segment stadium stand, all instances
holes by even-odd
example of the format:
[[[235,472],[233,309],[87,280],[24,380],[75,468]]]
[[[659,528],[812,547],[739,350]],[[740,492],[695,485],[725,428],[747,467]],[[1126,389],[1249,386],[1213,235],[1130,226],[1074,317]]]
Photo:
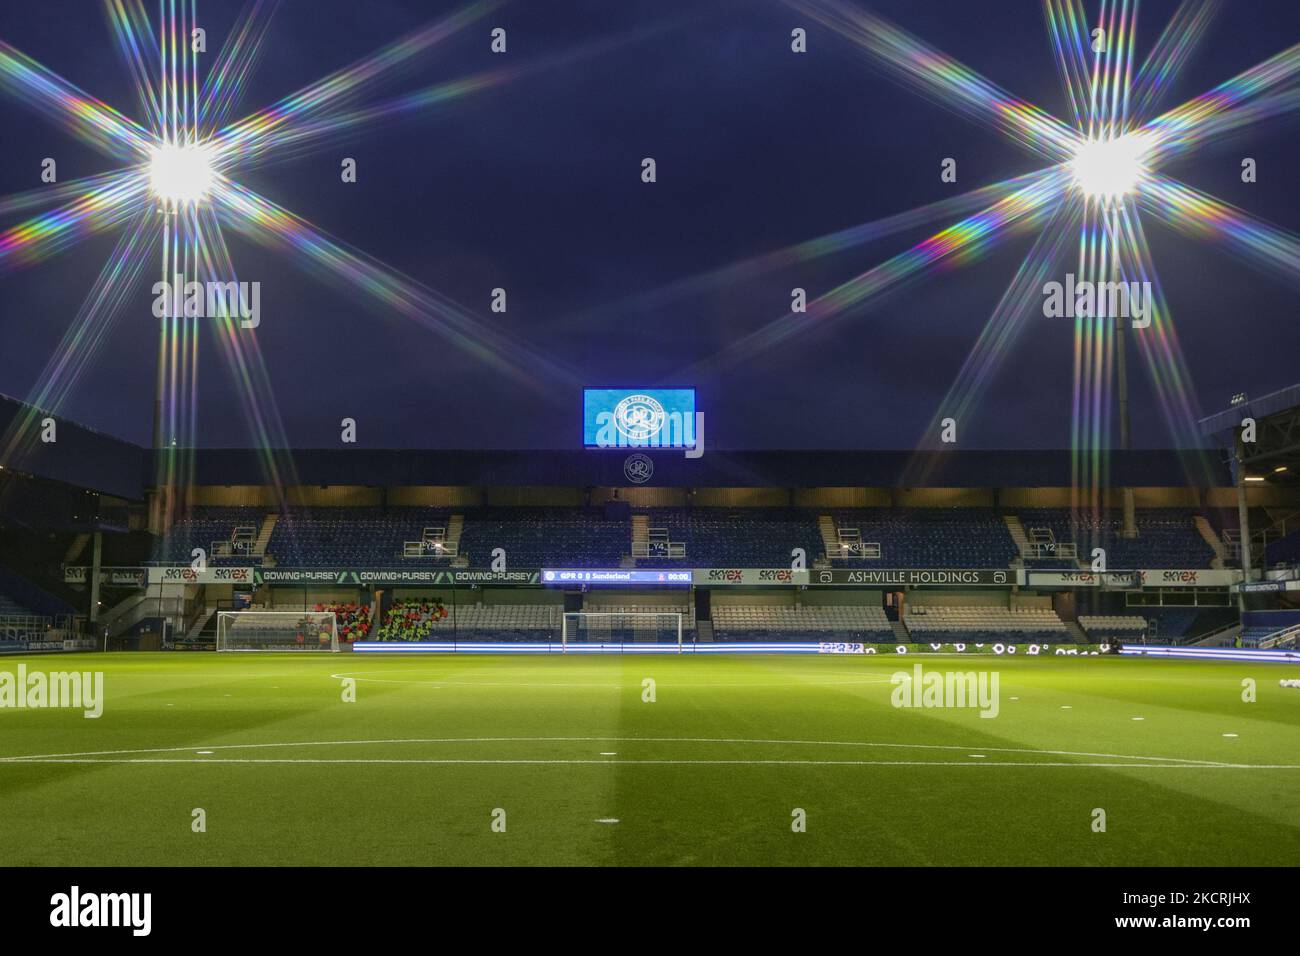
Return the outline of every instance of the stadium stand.
[[[0,618],[18,617],[27,616],[34,616],[32,612],[12,598],[4,594],[0,594]]]
[[[474,640],[529,641],[559,639],[561,608],[555,605],[510,604],[496,605],[465,605],[446,607],[438,600],[410,600],[393,602],[385,616],[384,624],[377,630],[376,640],[450,640],[455,635]]]
[[[1245,626],[1242,631],[1242,646],[1248,648],[1253,648],[1258,647],[1260,641],[1276,631],[1276,629],[1266,625],[1256,625]]]
[[[72,625],[72,607],[26,578],[0,565],[0,641],[9,642],[36,639],[52,628],[66,629]]]
[[[263,509],[244,507],[218,507],[200,506],[174,524],[160,539],[153,557],[153,562],[187,565],[193,560],[193,549],[202,548],[211,564],[248,564],[252,556],[252,546],[264,515]],[[229,542],[231,554],[220,554],[222,548],[213,546]]]
[[[372,628],[371,611],[370,605],[353,602],[317,603],[314,610],[318,612],[331,612],[335,614],[339,640],[346,642],[368,639]]]
[[[1143,607],[1140,612],[1149,622],[1148,640],[1155,643],[1168,644],[1185,643],[1235,622],[1238,616],[1234,607]]]
[[[693,605],[601,605],[587,607],[595,615],[570,621],[569,639],[591,642],[675,642],[677,638],[676,621],[667,614],[681,614],[682,640],[688,642],[695,638],[696,625]],[[638,615],[624,618],[604,616],[611,615]],[[646,614],[657,614],[658,618],[647,618]]]
[[[877,606],[830,605],[822,606],[733,605],[714,605],[711,614],[716,639],[722,641],[857,641],[888,642],[894,640],[894,633],[883,609]]]
[[[940,605],[912,605],[906,609],[905,624],[918,639],[927,640],[934,636],[949,641],[965,641],[969,642],[1007,640],[1067,641],[1071,637],[1068,630],[1055,611],[1047,608],[1007,608],[983,606],[963,607]]]
[[[0,642],[25,640],[32,632],[44,630],[48,626],[49,618],[36,614],[7,595],[0,593]]]
[[[1196,610],[1191,608],[1154,608],[1147,612],[1148,619],[1155,624],[1156,633],[1161,642],[1175,643],[1185,639],[1190,635],[1197,616]]]
[[[512,567],[617,567],[635,551],[645,565],[671,567],[787,567],[794,548],[803,548],[811,563],[825,555],[837,567],[940,568],[1005,568],[1017,562],[1022,552],[1002,516],[990,508],[855,509],[829,510],[786,508],[644,508],[627,519],[611,518],[600,508],[502,507],[467,509],[455,515],[447,508],[395,507],[390,509],[337,507],[295,510],[279,517],[264,548],[269,562],[284,567],[353,567],[452,562],[477,569],[489,566],[495,548],[504,548]],[[1105,546],[1109,568],[1210,568],[1217,554],[1197,528],[1195,512],[1173,508],[1139,510],[1137,539],[1123,539],[1118,512],[1075,527],[1069,509],[1028,509],[1016,516],[1027,535],[1045,534],[1064,544],[1075,544],[1086,563],[1094,546]],[[215,565],[261,563],[255,543],[267,512],[259,508],[201,506],[173,525],[154,552],[154,563],[189,564],[194,547],[202,547]],[[1270,545],[1269,562],[1300,558],[1300,537],[1293,536]],[[1038,569],[1079,567],[1071,558],[1031,557],[1025,562]],[[654,530],[649,540],[634,540],[637,527]]]
[[[941,568],[945,567],[1006,568],[1020,553],[1004,521],[990,508],[935,508],[909,510],[876,509],[837,510],[830,514],[841,534],[847,529],[854,529],[863,543],[880,544],[879,566],[891,568]],[[843,558],[828,552],[836,566],[862,566],[863,559]]]
[[[1300,610],[1267,610],[1263,611],[1248,611],[1243,617],[1242,646],[1247,647],[1257,647],[1260,641],[1283,630],[1300,624]]]
[[[426,529],[447,529],[451,516],[448,510],[412,507],[382,510],[371,508],[333,508],[291,513],[280,517],[271,535],[267,551],[279,566],[312,567],[338,567],[393,566],[416,560],[431,562],[448,560],[453,555],[429,548],[422,550],[419,557],[414,559],[404,554],[407,542],[419,542],[424,538]]]
[[[1123,640],[1133,640],[1144,634],[1148,626],[1146,618],[1130,615],[1107,615],[1089,616],[1081,615],[1078,619],[1079,625],[1089,637],[1100,641]]]
[[[1174,568],[1191,569],[1210,568],[1216,553],[1197,530],[1193,512],[1186,509],[1169,508],[1165,509],[1139,509],[1136,516],[1137,538],[1122,538],[1122,515],[1113,511],[1097,518],[1083,517],[1076,523],[1069,509],[1039,509],[1021,510],[1019,517],[1024,527],[1049,527],[1058,541],[1074,542],[1081,557],[1088,562],[1094,547],[1106,548],[1108,569]]]
[[[375,639],[381,641],[417,641],[431,639],[430,635],[434,627],[448,616],[448,612],[440,600],[411,600],[393,602],[387,610],[383,622],[374,635]]]
[[[667,529],[670,540],[685,545],[684,557],[669,559],[656,556],[654,564],[723,568],[728,567],[744,568],[790,567],[792,549],[803,548],[810,561],[823,553],[824,549],[815,512],[799,509],[656,508],[645,511],[651,527]]]
[[[1296,531],[1276,540],[1269,542],[1266,547],[1265,564],[1270,567],[1282,565],[1295,565],[1300,564],[1300,531]]]
[[[491,508],[464,511],[465,525],[459,541],[460,553],[471,567],[488,567],[495,548],[504,548],[509,566],[522,568],[555,565],[570,567],[618,567],[629,548],[630,528],[628,521],[607,519],[599,508]]]

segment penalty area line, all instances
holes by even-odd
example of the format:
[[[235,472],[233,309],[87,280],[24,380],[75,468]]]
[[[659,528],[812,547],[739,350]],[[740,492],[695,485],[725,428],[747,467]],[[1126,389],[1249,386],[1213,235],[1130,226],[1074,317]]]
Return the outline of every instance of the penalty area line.
[[[768,759],[697,759],[659,758],[613,760],[542,758],[223,758],[207,759],[185,758],[101,758],[33,758],[5,761],[14,764],[123,764],[146,765],[190,764],[363,765],[499,765],[684,766],[837,766],[966,767],[1119,769],[1228,770],[1300,770],[1300,765],[1287,765],[1087,762],[1063,761],[995,761],[977,760],[955,761]]]
[[[822,741],[762,738],[691,738],[669,737],[556,736],[535,737],[513,736],[340,740],[204,745],[54,753],[0,757],[0,764],[76,758],[121,757],[136,755],[191,752],[199,747],[213,751],[252,750],[299,747],[374,746],[388,745],[492,743],[652,743],[881,748],[995,753],[1059,757],[1079,757],[1100,760],[1123,760],[1154,764],[1197,766],[1228,766],[1230,762],[1201,760],[1152,755],[1134,755],[1037,749],[913,743],[851,741]]]

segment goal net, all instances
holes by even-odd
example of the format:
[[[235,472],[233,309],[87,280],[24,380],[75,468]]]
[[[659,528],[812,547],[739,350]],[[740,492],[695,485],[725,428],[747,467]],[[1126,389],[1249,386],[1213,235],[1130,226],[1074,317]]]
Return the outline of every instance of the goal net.
[[[334,612],[278,611],[218,611],[216,651],[316,651],[339,652],[337,622]]]
[[[562,644],[566,650],[570,645],[599,644],[665,643],[674,644],[681,650],[683,641],[683,614],[678,612],[584,612],[565,612],[562,621]]]

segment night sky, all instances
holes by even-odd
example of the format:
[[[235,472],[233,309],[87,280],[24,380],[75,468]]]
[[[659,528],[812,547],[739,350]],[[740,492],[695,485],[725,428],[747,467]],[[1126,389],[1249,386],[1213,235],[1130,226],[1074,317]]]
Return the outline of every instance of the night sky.
[[[792,286],[820,294],[928,236],[944,222],[749,279],[666,300],[652,293],[690,276],[1040,168],[1043,162],[999,135],[893,82],[846,40],[775,0],[516,0],[430,50],[362,99],[362,104],[504,65],[525,67],[519,79],[444,107],[368,126],[364,134],[236,177],[331,234],[466,306],[488,324],[572,371],[535,389],[517,383],[361,294],[354,296],[228,232],[239,278],[263,283],[259,337],[287,434],[294,447],[338,447],[340,418],[356,418],[360,447],[578,448],[582,385],[697,386],[709,443],[728,448],[914,448],[1033,238],[1015,236],[972,263],[942,270],[739,366],[716,370],[707,361],[728,343],[788,311]],[[1300,315],[1295,287],[1148,219],[1147,232],[1203,413],[1218,411],[1240,390],[1257,395],[1300,381]],[[1069,116],[1038,0],[874,0],[869,6],[1019,96],[1064,119]],[[243,116],[461,6],[439,0],[286,0],[274,19],[264,55],[234,115]],[[961,448],[1069,447],[1073,326],[1046,318],[1030,321],[961,434]],[[90,238],[51,259],[13,271],[0,263],[0,392],[27,397],[116,240],[112,234]],[[120,111],[141,120],[129,76],[98,4],[87,0],[0,3],[0,37]],[[1300,231],[1300,127],[1295,114],[1273,120],[1162,170],[1274,224]],[[150,313],[153,266],[61,414],[144,445],[149,443],[159,323]],[[1172,107],[1300,40],[1300,5],[1293,0],[1237,0],[1226,7],[1162,108]],[[118,165],[0,91],[0,195],[37,188],[42,157],[57,157],[61,182]],[[250,444],[232,380],[207,332],[199,386],[199,443],[213,448]],[[1131,359],[1135,445],[1164,448],[1170,440],[1140,361]],[[242,4],[199,0],[211,57],[222,44]],[[1139,20],[1139,61],[1177,5],[1147,0]],[[528,66],[605,41],[614,46],[543,69]],[[509,53],[494,57],[487,34],[496,25],[508,30]],[[792,27],[808,28],[809,54],[789,52]],[[940,159],[958,158],[959,183],[940,183]],[[359,183],[340,183],[341,157],[357,158]],[[1241,156],[1258,160],[1259,182],[1240,182]],[[508,313],[489,312],[490,291],[507,288]],[[640,160],[657,159],[658,183],[640,182]]]

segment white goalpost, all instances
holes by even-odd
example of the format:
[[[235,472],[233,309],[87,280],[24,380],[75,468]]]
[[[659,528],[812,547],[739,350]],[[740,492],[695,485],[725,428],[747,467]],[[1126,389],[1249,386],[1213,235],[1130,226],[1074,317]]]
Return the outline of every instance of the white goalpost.
[[[566,652],[570,645],[590,644],[675,643],[680,654],[683,646],[683,614],[679,612],[581,612],[564,612],[562,620],[562,650]]]
[[[331,611],[218,611],[216,651],[250,651],[339,652],[339,645],[336,615]]]

